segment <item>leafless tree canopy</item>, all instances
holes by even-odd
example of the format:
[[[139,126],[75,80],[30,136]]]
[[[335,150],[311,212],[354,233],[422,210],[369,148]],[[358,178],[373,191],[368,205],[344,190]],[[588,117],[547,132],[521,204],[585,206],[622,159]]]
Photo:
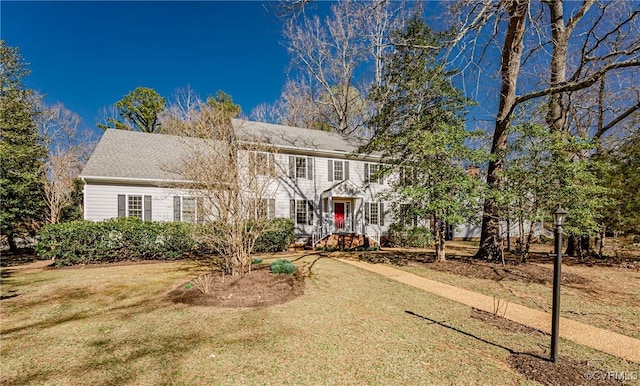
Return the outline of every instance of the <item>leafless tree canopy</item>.
[[[93,148],[94,140],[88,130],[81,130],[81,118],[75,113],[67,109],[62,104],[58,103],[50,107],[43,107],[39,122],[39,128],[43,144],[49,150],[44,164],[45,172],[44,191],[45,199],[48,209],[46,219],[49,224],[60,222],[63,209],[72,204],[72,195],[74,183]]]

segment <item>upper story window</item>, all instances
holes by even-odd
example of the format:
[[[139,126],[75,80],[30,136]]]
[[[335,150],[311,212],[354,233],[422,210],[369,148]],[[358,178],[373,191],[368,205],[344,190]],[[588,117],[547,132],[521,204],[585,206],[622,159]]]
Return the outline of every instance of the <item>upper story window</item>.
[[[364,163],[364,179],[366,183],[372,183],[383,184],[384,182],[382,176],[378,174],[382,169],[382,165],[373,163]]]
[[[275,155],[271,153],[261,152],[257,152],[253,151],[249,153],[249,160],[250,168],[254,171],[256,175],[271,176],[275,175]]]
[[[143,200],[142,196],[127,196],[127,213],[128,217],[136,217],[142,219],[143,215]]]
[[[328,160],[328,181],[340,181],[349,179],[349,162],[340,160]]]
[[[313,180],[313,157],[295,156],[289,156],[289,177],[295,179],[304,179]]]

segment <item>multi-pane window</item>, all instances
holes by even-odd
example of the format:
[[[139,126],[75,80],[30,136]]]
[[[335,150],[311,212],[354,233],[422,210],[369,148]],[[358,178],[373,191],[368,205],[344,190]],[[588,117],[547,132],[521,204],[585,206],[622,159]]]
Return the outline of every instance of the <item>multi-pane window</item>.
[[[313,157],[295,156],[289,156],[289,177],[293,179],[306,179],[313,180]]]
[[[349,162],[341,160],[334,160],[328,159],[328,169],[327,171],[328,181],[340,181],[349,179]]]
[[[117,194],[117,217],[134,217],[143,219],[145,221],[152,221],[152,196],[148,195],[135,195]]]
[[[275,199],[260,199],[257,204],[256,213],[259,218],[263,218],[274,219],[275,217]]]
[[[135,196],[131,195],[127,197],[127,217],[136,217],[142,219],[143,217],[143,200],[142,196],[138,195]]]
[[[365,202],[365,221],[367,225],[384,225],[384,219],[385,215],[384,208],[384,204],[381,202]]]
[[[365,182],[383,184],[383,177],[379,174],[382,169],[382,165],[378,164],[370,163],[365,163],[365,167],[364,172],[365,176]]]
[[[196,200],[192,197],[182,197],[182,205],[181,218],[182,222],[192,223],[196,223]]]
[[[313,207],[311,201],[305,200],[291,200],[291,216],[292,220],[294,220],[296,224],[305,225],[313,225]]]
[[[343,161],[334,161],[334,180],[336,181],[340,181],[344,179],[344,165]]]
[[[295,174],[296,178],[307,178],[307,161],[305,157],[296,157],[295,160]]]
[[[179,222],[196,223],[198,219],[197,211],[198,205],[197,201],[194,197],[184,196],[174,196],[174,221]]]
[[[275,158],[274,154],[263,152],[250,152],[249,154],[250,166],[256,175],[262,175],[266,176],[275,174]]]

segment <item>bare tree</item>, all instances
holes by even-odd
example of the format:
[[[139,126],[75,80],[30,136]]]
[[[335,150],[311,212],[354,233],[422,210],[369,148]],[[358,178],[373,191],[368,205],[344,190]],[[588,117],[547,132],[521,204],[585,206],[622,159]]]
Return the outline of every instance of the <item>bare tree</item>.
[[[292,64],[298,75],[297,80],[290,80],[283,91],[280,104],[275,104],[276,108],[284,110],[285,119],[305,127],[336,131],[341,133],[367,135],[363,124],[372,112],[366,101],[367,94],[372,85],[381,85],[382,58],[389,47],[390,32],[401,27],[411,13],[406,3],[381,0],[370,2],[361,2],[349,0],[332,5],[330,16],[323,20],[316,16],[309,16],[298,11],[306,4],[291,5],[296,12],[289,14],[285,22],[284,34],[292,60]],[[304,110],[295,108],[304,105]],[[300,120],[303,111],[307,114]]]
[[[493,159],[489,164],[488,185],[495,190],[501,190],[505,151],[515,110],[536,99],[546,98],[546,123],[554,131],[576,132],[577,128],[567,126],[578,123],[578,119],[567,119],[572,110],[572,96],[595,87],[606,78],[613,77],[640,65],[639,55],[638,22],[640,15],[637,4],[625,2],[598,2],[586,0],[578,4],[561,1],[543,1],[534,3],[527,0],[511,0],[498,2],[465,0],[456,3],[456,9],[461,21],[458,27],[459,33],[454,42],[458,47],[457,53],[467,50],[470,54],[462,68],[469,71],[479,69],[495,47],[495,42],[503,35],[502,42],[497,48],[501,55],[500,72],[501,85],[492,146]],[[500,259],[501,243],[499,222],[501,215],[494,198],[489,197],[485,200],[481,244],[478,256]],[[615,116],[608,114],[607,124],[602,124],[598,132],[606,131],[619,124],[640,107],[635,100],[626,108],[618,108]],[[568,18],[563,12],[568,9],[572,12]],[[490,42],[481,45],[480,40]]]
[[[187,192],[195,198],[198,221],[203,224],[195,230],[195,238],[225,258],[225,272],[234,275],[241,275],[251,270],[251,253],[258,238],[274,227],[275,202],[273,198],[277,189],[279,170],[276,164],[276,152],[259,138],[240,137],[237,133],[242,127],[234,127],[231,120],[239,111],[231,101],[219,93],[214,99],[191,106],[185,116],[189,124],[163,124],[164,129],[183,136],[183,154],[179,164],[170,166],[181,174],[186,183],[175,184],[172,188]]]
[[[63,210],[73,204],[73,193],[76,180],[93,147],[93,138],[88,130],[80,130],[81,120],[79,115],[65,108],[60,102],[50,107],[44,107],[40,117],[39,126],[41,137],[47,150],[47,156],[43,167],[45,176],[44,187],[44,198],[48,209],[46,220],[48,224],[54,224],[61,221]]]

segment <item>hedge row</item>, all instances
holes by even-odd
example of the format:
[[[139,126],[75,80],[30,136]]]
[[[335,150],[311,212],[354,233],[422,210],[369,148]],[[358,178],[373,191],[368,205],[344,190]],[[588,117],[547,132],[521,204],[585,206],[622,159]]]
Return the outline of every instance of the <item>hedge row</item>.
[[[192,232],[197,225],[169,222],[147,222],[134,218],[116,218],[101,222],[81,221],[49,225],[41,229],[37,238],[36,250],[40,257],[46,259],[54,259],[57,267],[81,264],[116,262],[128,260],[173,260],[187,257],[193,252],[200,252],[207,250],[193,240]],[[254,253],[285,251],[294,238],[294,225],[290,219],[275,219],[270,231],[262,235],[257,241],[254,248]]]
[[[189,224],[165,222],[145,222],[135,218],[116,218],[101,222],[81,221],[49,225],[40,230],[37,239],[36,250],[41,257],[55,259],[56,266],[122,261],[127,260],[148,260],[153,259],[172,260],[185,257],[192,249],[196,245],[190,235],[191,228]]]
[[[434,238],[431,232],[427,227],[417,226],[408,226],[403,224],[395,223],[390,225],[388,234],[389,234],[388,238],[390,246],[395,247],[406,247],[423,248],[432,246]]]

